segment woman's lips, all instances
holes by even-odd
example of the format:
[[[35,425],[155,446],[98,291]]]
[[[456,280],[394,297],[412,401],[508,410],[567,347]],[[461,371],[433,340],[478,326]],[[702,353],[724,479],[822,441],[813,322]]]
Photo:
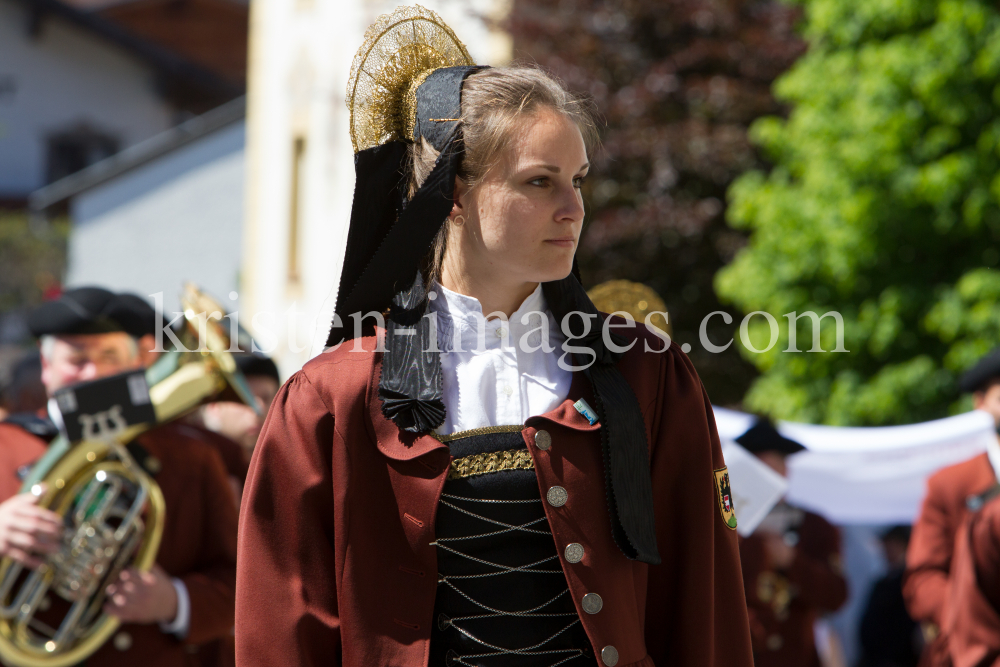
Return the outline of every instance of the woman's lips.
[[[552,239],[546,240],[546,242],[560,247],[571,248],[575,245],[575,238],[560,238],[558,239]]]

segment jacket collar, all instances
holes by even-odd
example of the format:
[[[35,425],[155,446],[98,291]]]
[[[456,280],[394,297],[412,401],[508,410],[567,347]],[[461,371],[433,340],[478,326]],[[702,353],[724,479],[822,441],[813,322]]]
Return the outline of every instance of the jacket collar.
[[[381,353],[376,353],[369,384],[368,401],[368,410],[379,450],[391,459],[403,461],[412,460],[436,450],[447,450],[447,446],[429,434],[415,434],[401,430],[394,422],[383,415],[381,408],[381,399],[377,396],[378,376],[381,366]],[[538,428],[545,422],[559,425],[577,431],[586,432],[599,431],[601,423],[591,425],[572,405],[582,397],[593,406],[594,398],[590,384],[582,372],[574,372],[568,397],[552,410],[542,415],[534,416],[527,420],[526,426]]]

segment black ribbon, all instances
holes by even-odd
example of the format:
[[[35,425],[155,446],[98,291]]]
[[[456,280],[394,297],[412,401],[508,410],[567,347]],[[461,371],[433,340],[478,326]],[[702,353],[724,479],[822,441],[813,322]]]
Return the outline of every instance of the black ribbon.
[[[443,423],[446,413],[443,401],[442,372],[440,354],[432,343],[431,323],[424,315],[428,300],[419,271],[411,287],[395,296],[386,321],[385,353],[383,358],[378,393],[382,401],[383,416],[392,420],[403,430],[414,433],[428,432]]]

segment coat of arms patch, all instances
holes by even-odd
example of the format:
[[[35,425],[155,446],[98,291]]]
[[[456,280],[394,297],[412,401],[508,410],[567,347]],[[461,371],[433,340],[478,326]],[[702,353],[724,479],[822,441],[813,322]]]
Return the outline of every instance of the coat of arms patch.
[[[737,520],[728,470],[728,468],[724,467],[714,471],[715,482],[720,511],[724,522],[728,528],[736,530],[737,524]]]

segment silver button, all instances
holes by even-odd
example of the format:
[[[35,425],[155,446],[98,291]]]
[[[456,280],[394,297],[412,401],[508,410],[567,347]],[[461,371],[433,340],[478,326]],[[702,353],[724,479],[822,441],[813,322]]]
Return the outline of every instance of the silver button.
[[[582,600],[582,607],[585,612],[589,614],[596,614],[600,612],[603,607],[603,601],[599,594],[593,593],[587,593]]]
[[[505,328],[501,327],[496,330],[496,334],[498,338],[502,338],[507,335],[507,331]]]
[[[546,430],[538,430],[535,434],[535,443],[538,448],[542,450],[548,450],[551,446],[551,436]]]
[[[122,631],[116,634],[113,640],[113,644],[116,649],[123,652],[128,650],[132,645],[133,641],[131,635],[127,632]]]
[[[615,667],[619,660],[619,655],[617,649],[613,646],[610,645],[603,648],[601,652],[602,663],[608,667]]]
[[[585,549],[580,543],[570,543],[565,547],[564,556],[567,561],[571,563],[579,563],[583,558],[585,554]]]
[[[554,507],[562,507],[568,500],[568,494],[565,488],[558,486],[552,486],[547,492],[546,497],[549,504]]]

